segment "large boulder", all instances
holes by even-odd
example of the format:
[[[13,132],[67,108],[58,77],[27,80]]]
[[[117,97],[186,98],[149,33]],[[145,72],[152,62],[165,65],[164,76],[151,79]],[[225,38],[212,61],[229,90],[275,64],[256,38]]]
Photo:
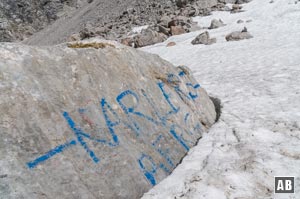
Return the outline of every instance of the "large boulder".
[[[0,44],[0,192],[1,198],[58,198],[62,199],[85,198],[137,198],[171,173],[190,148],[194,146],[203,133],[214,123],[216,116],[214,105],[205,91],[195,80],[188,69],[182,66],[176,68],[159,57],[111,42],[97,41],[47,47],[36,47],[5,43]]]

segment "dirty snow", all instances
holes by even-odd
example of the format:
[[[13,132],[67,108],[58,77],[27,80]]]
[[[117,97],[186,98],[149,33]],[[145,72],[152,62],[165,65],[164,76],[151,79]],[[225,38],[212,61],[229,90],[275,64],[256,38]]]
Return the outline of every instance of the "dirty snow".
[[[144,195],[144,199],[156,198],[161,199],[173,198],[210,199],[237,198],[235,199],[272,198],[280,199],[289,198],[300,198],[300,55],[300,1],[292,0],[276,0],[272,3],[268,0],[255,0],[242,6],[245,12],[234,14],[227,12],[216,12],[207,17],[196,17],[195,20],[203,27],[208,27],[213,18],[222,19],[227,25],[218,29],[209,30],[211,37],[217,37],[217,43],[209,46],[201,45],[191,46],[190,42],[199,34],[205,30],[190,33],[169,38],[166,42],[143,48],[144,51],[157,54],[176,65],[186,65],[191,68],[195,77],[211,96],[219,98],[222,103],[222,114],[220,119],[189,153],[171,175]],[[274,176],[296,176],[295,194],[274,194]],[[245,25],[254,38],[251,39],[233,42],[225,42],[225,35],[233,31],[242,30]],[[166,47],[167,42],[176,41],[176,46]],[[240,19],[245,22],[240,24],[235,23]]]

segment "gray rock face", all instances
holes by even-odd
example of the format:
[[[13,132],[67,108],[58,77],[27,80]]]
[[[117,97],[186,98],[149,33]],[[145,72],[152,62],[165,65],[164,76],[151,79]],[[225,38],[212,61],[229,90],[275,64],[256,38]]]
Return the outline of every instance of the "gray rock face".
[[[210,38],[209,32],[207,31],[204,32],[199,35],[193,40],[192,41],[191,43],[194,45],[201,44],[208,45],[212,45],[210,44],[216,43],[216,38]]]
[[[202,87],[196,82],[186,67],[175,67],[156,56],[105,41],[87,43],[73,43],[68,46],[33,47],[16,44],[0,44],[0,177],[0,198],[60,198],[64,199],[83,198],[139,198],[146,191],[169,175],[189,149],[214,122],[216,115],[213,104]]]

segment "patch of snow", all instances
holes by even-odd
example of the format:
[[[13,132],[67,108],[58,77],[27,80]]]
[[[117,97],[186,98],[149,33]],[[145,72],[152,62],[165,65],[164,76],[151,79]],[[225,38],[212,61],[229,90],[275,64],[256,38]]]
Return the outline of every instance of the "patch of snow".
[[[147,25],[143,25],[145,26],[140,26],[132,28],[131,32],[128,33],[129,36],[138,34],[142,32],[142,30],[146,29],[150,26]]]
[[[195,77],[211,96],[219,98],[223,105],[221,118],[188,154],[172,174],[143,196],[144,199],[192,198],[196,199],[259,198],[300,198],[300,56],[300,3],[296,4],[294,0],[274,0],[274,4],[268,0],[255,0],[243,5],[244,12],[233,14],[226,12],[214,12],[212,16],[194,18],[203,27],[208,27],[213,18],[220,19],[227,25],[217,29],[209,30],[210,36],[217,38],[217,43],[208,46],[204,45],[192,45],[191,42],[194,38],[206,30],[202,30],[172,37],[163,43],[143,48],[142,50],[156,54],[176,65],[185,65],[191,68]],[[295,176],[295,194],[274,194],[274,176]],[[232,42],[227,42],[224,37],[233,31],[243,30],[244,25],[254,37],[252,39]],[[252,21],[247,23],[236,24],[239,19]],[[171,41],[176,42],[176,46],[165,47]]]

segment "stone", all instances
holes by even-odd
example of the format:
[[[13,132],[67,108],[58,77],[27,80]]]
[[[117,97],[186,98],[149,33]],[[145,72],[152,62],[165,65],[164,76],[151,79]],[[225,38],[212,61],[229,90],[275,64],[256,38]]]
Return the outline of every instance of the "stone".
[[[232,10],[241,10],[242,8],[242,6],[238,4],[233,4],[232,6]]]
[[[217,42],[216,38],[211,38],[208,43],[207,45],[210,45]]]
[[[242,4],[251,2],[251,0],[237,0],[236,3],[237,4]]]
[[[168,23],[168,27],[170,28],[171,26],[175,26],[179,25],[179,21],[174,19],[175,20],[173,20]]]
[[[127,37],[129,38],[122,38],[120,43],[127,46],[134,47],[135,47],[134,44],[135,46],[134,41],[132,37]]]
[[[170,35],[170,30],[172,29],[168,28],[164,27],[165,26],[158,25],[159,31],[160,32],[168,36]]]
[[[144,29],[143,28],[139,34],[138,32],[128,37],[122,38],[120,41],[122,44],[133,47],[138,48],[146,46],[151,45],[162,42],[166,40],[169,34],[168,33],[168,28],[165,28],[165,31],[167,32],[163,33],[161,32],[163,27],[161,26],[162,27],[157,27],[159,32],[158,32],[155,30],[152,29],[155,27],[148,27]]]
[[[188,15],[189,17],[193,17],[199,15],[199,11],[197,7],[196,6],[192,6],[188,11]]]
[[[239,23],[237,24],[244,23],[244,21],[240,19],[236,22]]]
[[[171,26],[170,31],[172,36],[173,35],[177,35],[184,34],[186,32],[182,26]]]
[[[229,6],[225,6],[223,9],[223,11],[231,11],[232,10]]]
[[[73,34],[68,38],[68,42],[78,41],[81,40],[81,35],[78,33],[74,33],[76,34]]]
[[[175,0],[176,4],[179,8],[182,8],[186,6],[188,2],[188,0]]]
[[[214,18],[211,22],[211,23],[208,29],[215,29],[226,25],[224,23],[220,18],[219,20],[215,19]]]
[[[235,4],[236,2],[236,0],[226,0],[223,2],[231,4]]]
[[[201,1],[196,1],[196,3],[198,7],[199,8],[203,10],[204,9],[208,9],[218,5],[218,0],[199,0]]]
[[[106,34],[108,31],[106,27],[95,27],[93,33],[94,31],[95,36],[96,35]]]
[[[194,24],[190,24],[192,25],[188,28],[189,32],[197,31],[202,29],[202,27],[201,27],[196,23]]]
[[[165,46],[168,47],[175,46],[177,44],[174,42],[170,42]]]
[[[168,25],[171,20],[172,22],[172,19],[168,16],[164,15],[163,18],[162,16],[158,22],[158,24],[167,28],[168,28]]]
[[[237,4],[233,4],[232,6],[231,13],[234,13],[232,14],[236,13],[243,12],[242,7],[241,5]]]
[[[191,43],[194,45],[201,44],[208,45],[212,45],[210,44],[216,43],[216,38],[210,38],[209,32],[207,31],[204,32],[200,34],[193,40],[192,41]]]
[[[246,39],[250,39],[254,37],[248,32],[246,27],[243,27],[245,28],[241,31],[235,31],[227,35],[226,35],[225,39],[227,40],[225,41],[237,41]]]
[[[139,198],[152,187],[168,176],[189,150],[209,127],[213,125],[216,118],[215,107],[204,89],[196,82],[188,68],[183,66],[175,67],[158,56],[123,46],[115,42],[100,40],[90,40],[74,43],[40,47],[6,43],[0,44],[0,138],[1,198],[79,198]]]
[[[142,29],[141,33],[134,37],[133,38],[135,47],[137,48],[146,46],[151,45],[165,41],[167,38],[167,36],[165,34],[157,32],[158,31],[151,30],[151,28],[148,28],[143,30]]]
[[[94,26],[92,24],[88,23],[89,24],[86,24],[84,28],[79,32],[81,39],[91,38],[92,37],[96,36],[96,34]]]
[[[181,25],[182,26],[187,25],[185,24],[190,24],[191,22],[190,18],[183,16],[176,16],[178,17],[174,17],[168,24],[168,27]]]

